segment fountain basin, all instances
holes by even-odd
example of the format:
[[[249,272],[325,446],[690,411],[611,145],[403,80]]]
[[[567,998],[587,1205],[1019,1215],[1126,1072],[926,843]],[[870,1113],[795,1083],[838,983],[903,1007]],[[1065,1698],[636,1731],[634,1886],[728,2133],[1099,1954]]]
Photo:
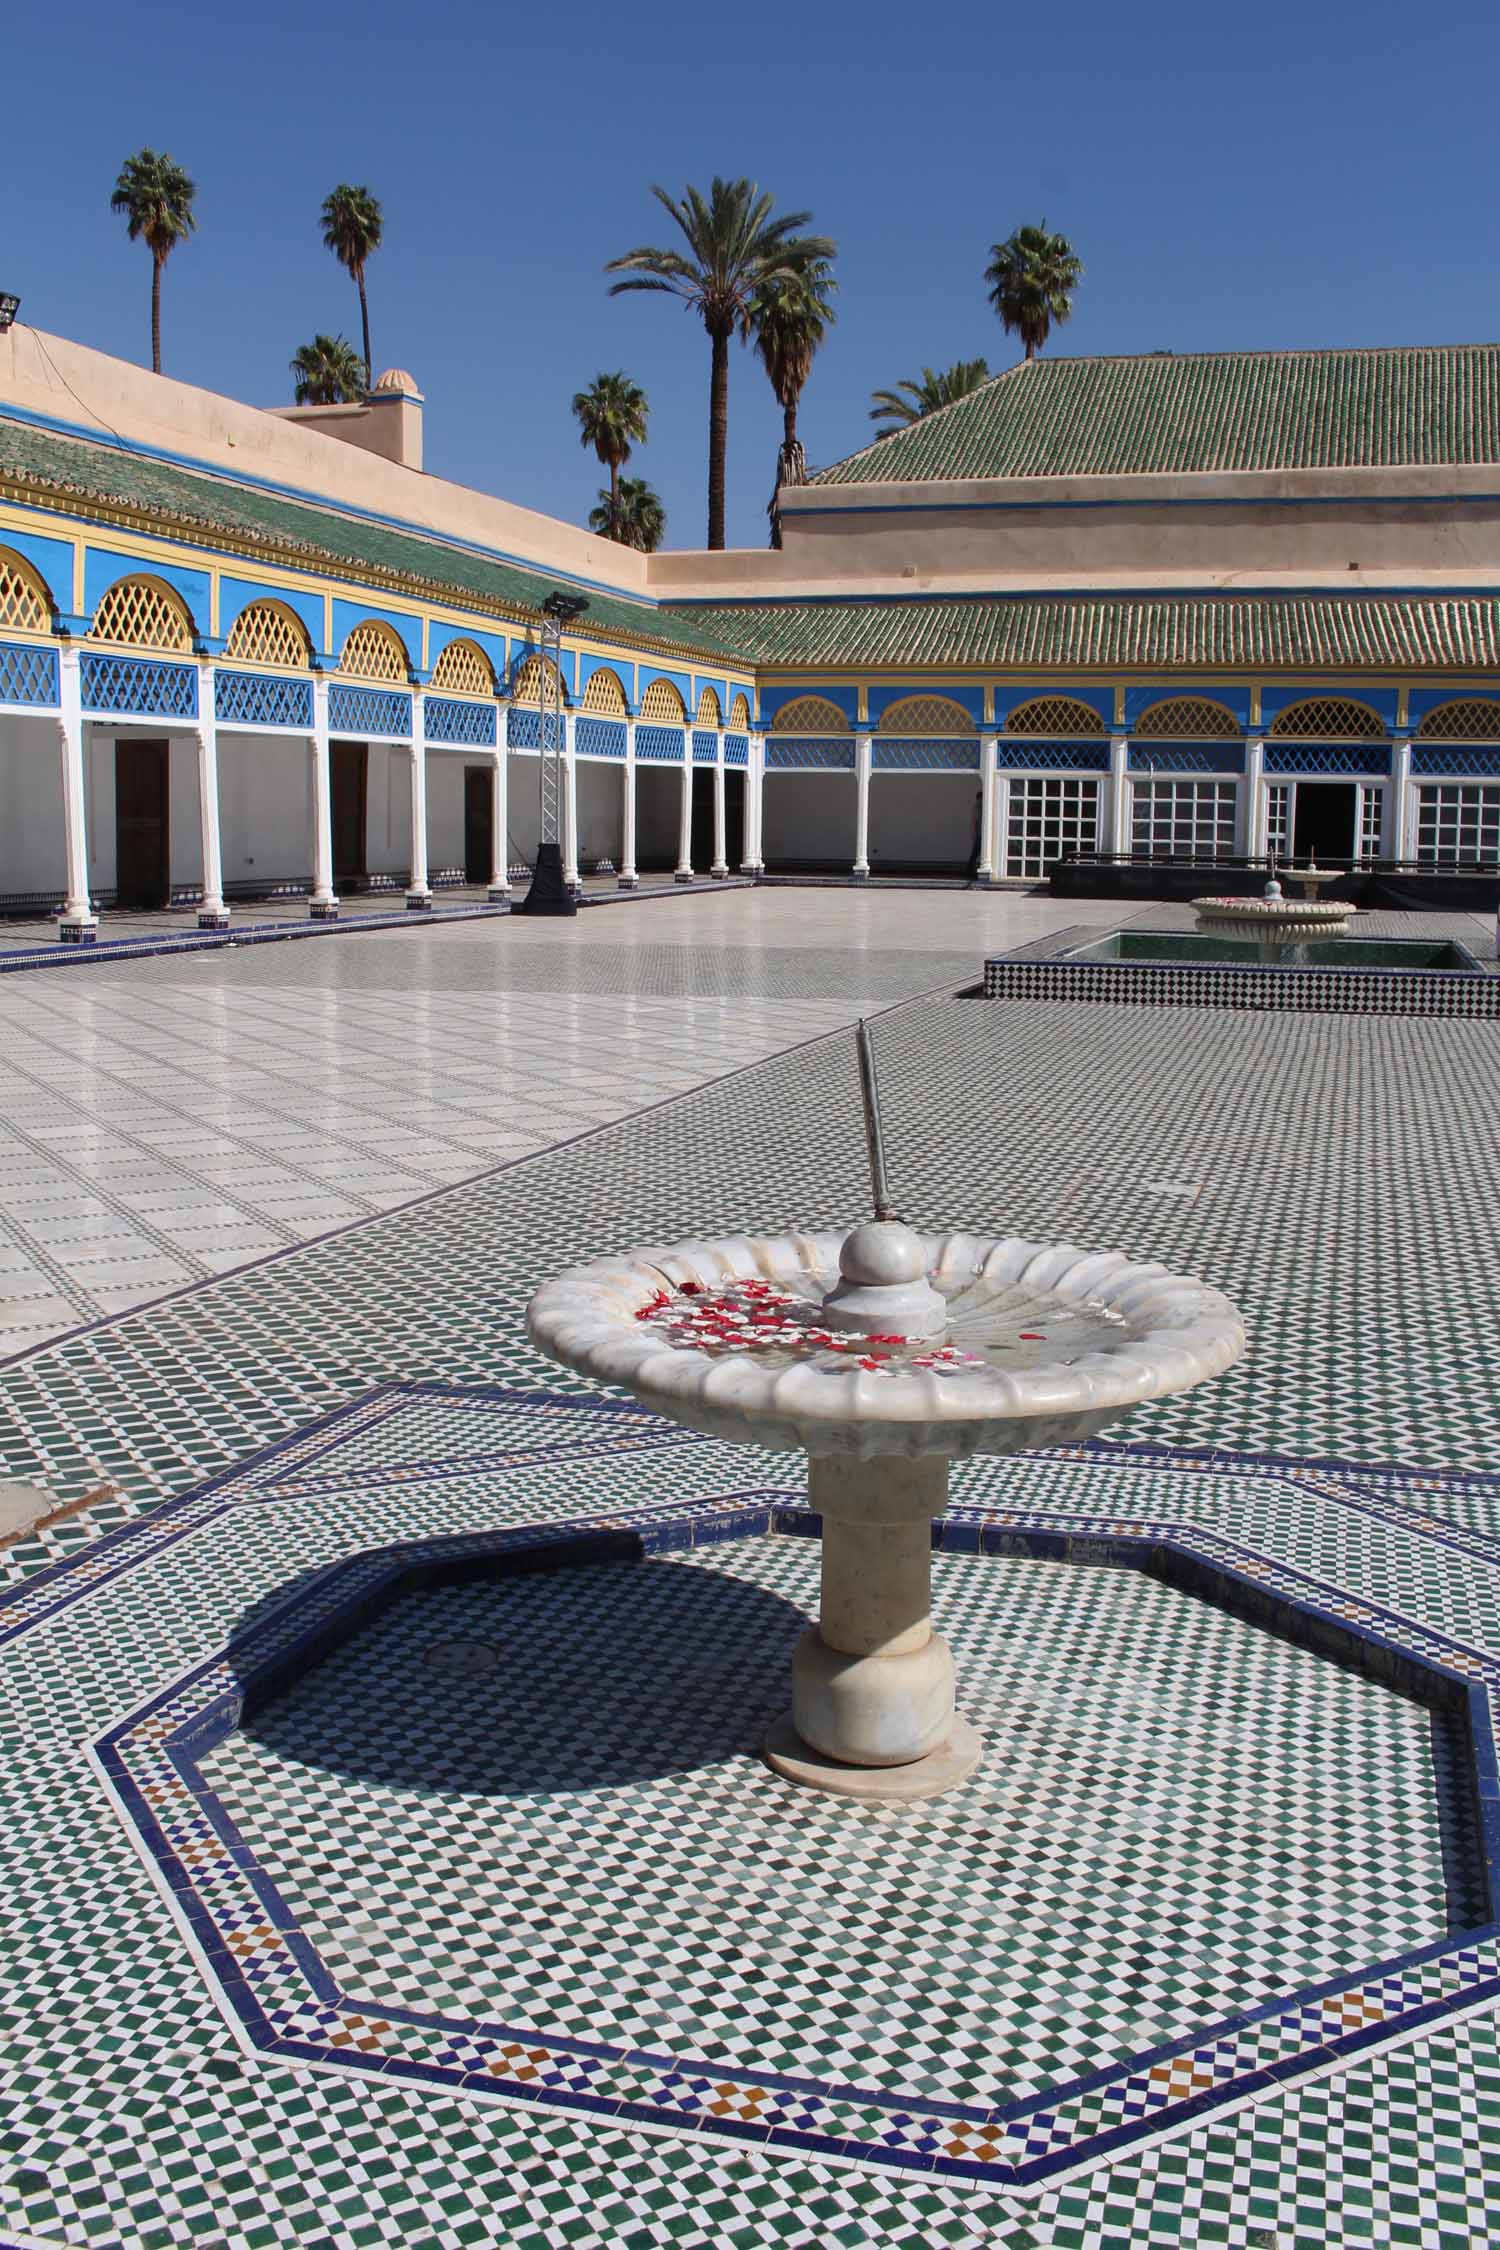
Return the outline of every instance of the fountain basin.
[[[1208,935],[1253,941],[1259,945],[1299,945],[1340,937],[1358,910],[1346,901],[1320,901],[1308,897],[1295,901],[1286,900],[1273,882],[1264,897],[1213,896],[1196,898],[1192,902],[1200,930]]]

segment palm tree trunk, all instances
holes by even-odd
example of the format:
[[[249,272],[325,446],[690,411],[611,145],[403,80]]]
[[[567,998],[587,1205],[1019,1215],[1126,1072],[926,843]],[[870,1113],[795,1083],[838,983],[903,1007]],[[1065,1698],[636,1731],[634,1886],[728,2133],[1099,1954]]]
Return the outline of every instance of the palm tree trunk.
[[[725,473],[727,446],[729,360],[729,335],[712,332],[707,545],[710,550],[722,550],[725,545]]]
[[[152,349],[153,372],[159,375],[161,371],[160,302],[162,267],[163,260],[153,252],[151,313]]]
[[[798,416],[798,398],[794,395],[784,406],[784,458],[793,459],[798,440],[797,422]]]
[[[610,499],[609,504],[610,538],[617,542],[619,538],[619,462],[612,458],[609,463],[610,479]]]
[[[356,275],[361,311],[364,357],[365,363],[365,388],[368,393],[374,382],[371,352],[368,312],[363,270]]]

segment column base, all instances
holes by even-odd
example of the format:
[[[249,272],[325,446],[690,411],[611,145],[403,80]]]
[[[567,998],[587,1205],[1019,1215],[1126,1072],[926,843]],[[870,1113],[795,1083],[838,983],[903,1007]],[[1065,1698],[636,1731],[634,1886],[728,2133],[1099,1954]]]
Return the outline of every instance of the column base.
[[[727,879],[730,871],[726,862],[711,866],[709,871],[711,878],[715,880]]]
[[[426,911],[432,909],[434,902],[431,890],[408,890],[405,899],[406,909],[413,911]]]
[[[59,941],[66,944],[91,944],[97,942],[98,922],[96,917],[90,916],[61,920],[58,927]]]
[[[763,1747],[763,1756],[773,1771],[798,1785],[865,1802],[918,1803],[957,1787],[974,1773],[981,1761],[983,1745],[976,1728],[956,1715],[947,1741],[920,1758],[900,1766],[863,1767],[846,1764],[819,1751],[801,1738],[788,1711],[770,1728]]]
[[[764,862],[760,860],[747,860],[741,862],[739,871],[741,875],[754,877],[764,873]]]
[[[639,887],[639,876],[635,871],[621,872],[617,879],[617,888],[624,890],[633,890]]]
[[[200,904],[197,914],[197,928],[207,931],[229,929],[231,919],[229,910],[222,906],[212,907]]]
[[[309,918],[319,920],[336,920],[339,915],[339,901],[335,898],[326,900],[310,899],[309,904]]]
[[[674,871],[673,879],[675,883],[682,884],[693,882],[696,878],[695,873],[691,868],[679,868]]]
[[[868,867],[856,867],[851,870],[851,881],[858,884],[868,883],[870,879],[870,871]]]

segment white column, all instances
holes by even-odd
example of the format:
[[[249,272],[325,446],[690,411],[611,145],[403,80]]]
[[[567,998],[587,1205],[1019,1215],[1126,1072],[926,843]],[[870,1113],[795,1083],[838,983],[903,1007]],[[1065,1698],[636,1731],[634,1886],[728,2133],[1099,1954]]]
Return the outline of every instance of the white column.
[[[870,872],[868,853],[869,799],[872,760],[872,737],[867,733],[856,735],[855,748],[856,806],[855,849],[852,871],[855,880],[867,880]]]
[[[998,765],[998,744],[994,815],[995,825],[993,856],[997,880],[1005,879],[1008,869],[1008,846],[1010,777],[1008,769]]]
[[[692,726],[686,726],[683,731],[684,756],[681,772],[679,851],[673,879],[678,883],[692,881],[694,873],[691,856],[692,804],[693,779]]]
[[[508,774],[507,705],[496,704],[496,743],[492,756],[492,825],[491,870],[487,895],[490,903],[508,903],[510,892],[508,865]]]
[[[997,770],[998,737],[987,732],[980,737],[981,802],[979,863],[976,872],[978,882],[982,885],[993,884],[996,875],[994,822]]]
[[[626,746],[622,777],[622,846],[618,883],[620,888],[631,889],[638,887],[639,879],[636,863],[637,806],[636,799],[636,719],[632,717],[626,721]]]
[[[576,772],[575,716],[571,713],[564,714],[562,836],[563,877],[565,884],[576,890],[580,887],[578,856],[578,826]]]
[[[424,699],[419,690],[413,696],[413,729],[410,753],[410,870],[406,901],[408,910],[428,910],[433,904],[430,883],[427,820],[427,779],[424,731]]]
[[[1416,812],[1416,794],[1411,775],[1412,747],[1410,739],[1401,739],[1394,743],[1385,843],[1390,857],[1399,862],[1411,861],[1415,856]]]
[[[748,736],[747,749],[742,873],[759,874],[764,868],[762,840],[763,822],[764,738],[753,733]]]
[[[79,650],[67,645],[59,651],[60,685],[60,712],[58,732],[62,771],[67,893],[59,925],[59,938],[66,943],[90,943],[96,940],[98,921],[89,896],[87,842],[86,796]]]
[[[713,800],[713,858],[710,870],[712,878],[725,878],[729,872],[726,855],[726,789],[724,732],[720,729],[715,736],[715,762],[713,770],[714,795]]]
[[[1246,757],[1244,820],[1244,848],[1247,856],[1253,858],[1265,856],[1268,846],[1268,799],[1264,768],[1264,741],[1256,738],[1247,744]]]
[[[313,679],[314,730],[311,742],[313,794],[312,815],[312,887],[308,907],[312,918],[336,919],[339,908],[333,885],[331,790],[328,714],[329,684],[325,676]]]
[[[1115,856],[1128,856],[1131,849],[1131,818],[1128,737],[1112,736],[1110,748],[1110,795],[1108,825],[1108,850]]]
[[[198,911],[198,927],[205,929],[227,928],[230,917],[223,896],[222,854],[219,797],[217,741],[212,667],[206,663],[199,664],[199,725],[197,734],[202,873],[202,898]]]

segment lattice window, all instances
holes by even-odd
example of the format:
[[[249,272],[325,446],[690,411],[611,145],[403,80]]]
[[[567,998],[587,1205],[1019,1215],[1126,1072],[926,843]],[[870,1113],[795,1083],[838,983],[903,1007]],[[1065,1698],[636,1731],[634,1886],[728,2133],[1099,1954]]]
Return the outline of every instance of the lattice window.
[[[313,715],[312,680],[271,677],[267,674],[216,668],[214,674],[215,717],[223,724],[278,727],[301,732],[311,731]]]
[[[840,708],[828,699],[808,695],[790,702],[779,711],[772,723],[777,734],[818,734],[835,732],[842,734],[849,732],[849,722]]]
[[[535,651],[526,657],[515,676],[512,696],[515,703],[535,708],[540,707],[544,682],[547,688],[549,711],[567,704],[566,691],[556,666],[539,652]]]
[[[1078,777],[1017,777],[1009,782],[1006,845],[1006,872],[1010,876],[1037,880],[1064,855],[1097,850],[1100,790],[1098,780]]]
[[[1444,746],[1418,743],[1413,745],[1411,756],[1411,770],[1414,778],[1467,777],[1500,774],[1500,743]]]
[[[725,764],[730,767],[746,767],[748,763],[748,736],[744,734],[731,734],[725,735]]]
[[[1322,741],[1272,741],[1267,742],[1265,750],[1265,770],[1270,773],[1303,773],[1313,775],[1357,777],[1372,774],[1386,774],[1389,770],[1389,750],[1383,743],[1365,748]]]
[[[1022,739],[1017,742],[1001,741],[997,755],[1001,766],[1007,768],[1108,771],[1111,755],[1107,741],[1088,743]]]
[[[432,689],[458,695],[493,697],[495,693],[495,679],[493,669],[483,651],[471,640],[459,639],[450,642],[442,651],[432,672],[430,684]]]
[[[284,670],[310,669],[312,652],[309,636],[298,617],[278,603],[262,601],[249,604],[235,621],[224,650],[226,661],[264,664]]]
[[[1379,788],[1363,787],[1359,793],[1359,835],[1358,850],[1360,859],[1367,862],[1378,859],[1381,851],[1383,820],[1383,793]]]
[[[717,733],[709,729],[695,729],[692,738],[692,757],[694,763],[713,765],[717,763]]]
[[[91,638],[116,645],[190,654],[193,644],[192,625],[184,606],[175,593],[146,577],[131,577],[116,582],[105,594],[94,615]]]
[[[1418,787],[1417,861],[1430,865],[1470,865],[1493,866],[1500,862],[1500,783],[1442,783]]]
[[[21,559],[5,551],[0,551],[0,629],[42,633],[50,631],[52,622],[50,601],[40,581]]]
[[[906,737],[950,737],[972,729],[973,722],[964,707],[951,699],[929,695],[920,695],[902,699],[888,707],[880,721],[880,732]]]
[[[731,706],[728,723],[729,727],[734,731],[748,732],[751,722],[751,714],[747,697],[742,693],[737,693],[734,698]]]
[[[1292,784],[1282,782],[1269,784],[1267,788],[1267,847],[1269,852],[1279,859],[1286,859],[1290,852],[1292,792]]]
[[[1244,745],[1239,742],[1189,742],[1156,740],[1147,745],[1131,745],[1128,755],[1129,768],[1145,775],[1170,774],[1244,772]]]
[[[331,731],[344,735],[406,739],[411,736],[412,702],[408,694],[366,687],[356,687],[334,682],[329,691],[329,723]]]
[[[1286,708],[1274,721],[1271,732],[1276,737],[1340,741],[1381,739],[1386,731],[1378,715],[1368,707],[1349,699],[1337,698],[1310,698]]]
[[[1222,704],[1212,699],[1197,697],[1178,697],[1159,702],[1143,712],[1133,731],[1137,738],[1192,740],[1238,739],[1240,730],[1233,713]]]
[[[518,750],[538,750],[540,746],[541,715],[538,708],[519,708],[513,703],[507,714],[507,741],[510,748]]]
[[[640,714],[642,719],[656,724],[681,725],[685,723],[686,712],[682,697],[671,683],[658,678],[650,683],[641,699]]]
[[[1426,740],[1473,741],[1500,742],[1500,700],[1472,698],[1452,701],[1438,706],[1426,715],[1417,730],[1418,739]]]
[[[622,684],[616,674],[607,668],[599,668],[591,674],[586,686],[581,707],[583,712],[605,719],[625,719],[629,711]]]
[[[717,695],[712,687],[705,686],[700,696],[695,723],[699,728],[717,730],[722,726],[722,712]]]
[[[57,706],[60,694],[58,657],[55,649],[23,644],[0,644],[0,703],[26,705]]]
[[[1218,859],[1234,851],[1238,789],[1234,782],[1178,780],[1155,780],[1133,783],[1131,790],[1132,851],[1154,859]]]
[[[1105,735],[1108,730],[1096,711],[1079,699],[1063,696],[1043,696],[1024,703],[1010,714],[1005,730],[1008,734],[1095,737]]]
[[[428,741],[477,747],[492,746],[496,741],[496,712],[492,702],[459,701],[429,693],[424,699],[423,712],[425,736]]]
[[[641,724],[636,727],[636,745],[638,759],[648,762],[682,762],[685,755],[685,731],[680,727]]]
[[[626,728],[623,721],[584,714],[576,722],[576,752],[581,757],[606,758],[624,758],[626,750]]]
[[[198,674],[196,666],[153,662],[111,655],[87,653],[81,663],[81,696],[85,710],[141,716],[195,718],[198,710]]]
[[[872,746],[872,765],[875,770],[955,772],[977,771],[979,763],[979,746],[976,740],[931,738],[893,739],[877,737]]]
[[[403,644],[393,629],[379,620],[366,620],[355,626],[346,639],[339,662],[339,670],[348,677],[401,684],[408,679],[408,661]]]

